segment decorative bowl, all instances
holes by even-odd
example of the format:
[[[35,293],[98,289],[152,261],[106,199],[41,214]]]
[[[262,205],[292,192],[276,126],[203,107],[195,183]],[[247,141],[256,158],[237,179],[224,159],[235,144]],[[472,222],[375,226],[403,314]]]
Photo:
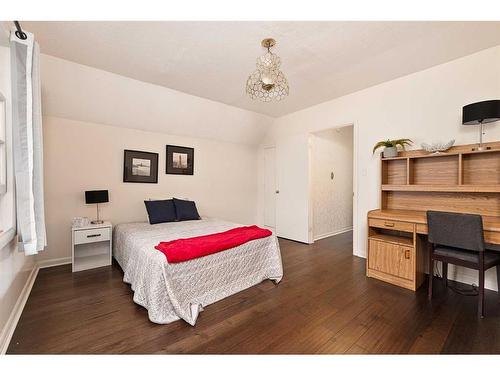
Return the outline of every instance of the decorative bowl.
[[[455,140],[453,139],[446,143],[439,142],[435,142],[431,144],[423,143],[421,145],[422,149],[427,152],[434,153],[444,152],[445,151],[452,147],[455,142]]]

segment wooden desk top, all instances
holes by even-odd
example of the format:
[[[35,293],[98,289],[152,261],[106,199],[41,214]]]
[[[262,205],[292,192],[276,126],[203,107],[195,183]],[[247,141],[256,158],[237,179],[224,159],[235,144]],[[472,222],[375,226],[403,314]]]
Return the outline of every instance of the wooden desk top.
[[[369,211],[368,218],[374,218],[386,220],[391,220],[407,222],[419,224],[427,224],[426,213],[425,211],[404,210],[384,209],[378,209]],[[500,232],[500,217],[492,216],[482,216],[483,220],[483,230],[491,232]]]

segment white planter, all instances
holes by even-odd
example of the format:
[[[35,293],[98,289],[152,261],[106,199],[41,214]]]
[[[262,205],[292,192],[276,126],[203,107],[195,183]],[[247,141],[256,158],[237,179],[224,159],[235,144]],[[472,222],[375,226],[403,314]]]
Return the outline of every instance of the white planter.
[[[386,158],[395,157],[397,156],[398,152],[396,147],[386,147],[383,152],[383,156]]]

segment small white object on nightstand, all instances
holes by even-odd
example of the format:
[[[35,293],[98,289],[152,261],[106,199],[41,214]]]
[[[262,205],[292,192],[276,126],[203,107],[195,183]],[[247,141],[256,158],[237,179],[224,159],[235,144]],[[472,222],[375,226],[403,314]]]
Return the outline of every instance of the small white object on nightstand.
[[[72,271],[76,272],[89,269],[111,265],[112,259],[112,225],[109,221],[102,224],[91,224],[84,226],[72,226]]]

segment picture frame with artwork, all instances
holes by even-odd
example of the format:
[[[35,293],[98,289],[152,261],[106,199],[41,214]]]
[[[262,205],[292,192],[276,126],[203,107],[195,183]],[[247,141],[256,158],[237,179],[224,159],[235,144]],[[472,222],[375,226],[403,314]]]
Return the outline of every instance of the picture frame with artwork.
[[[194,175],[194,148],[172,145],[166,145],[166,174],[187,175]]]
[[[134,150],[124,150],[123,182],[140,183],[158,183],[158,153],[147,152]]]

